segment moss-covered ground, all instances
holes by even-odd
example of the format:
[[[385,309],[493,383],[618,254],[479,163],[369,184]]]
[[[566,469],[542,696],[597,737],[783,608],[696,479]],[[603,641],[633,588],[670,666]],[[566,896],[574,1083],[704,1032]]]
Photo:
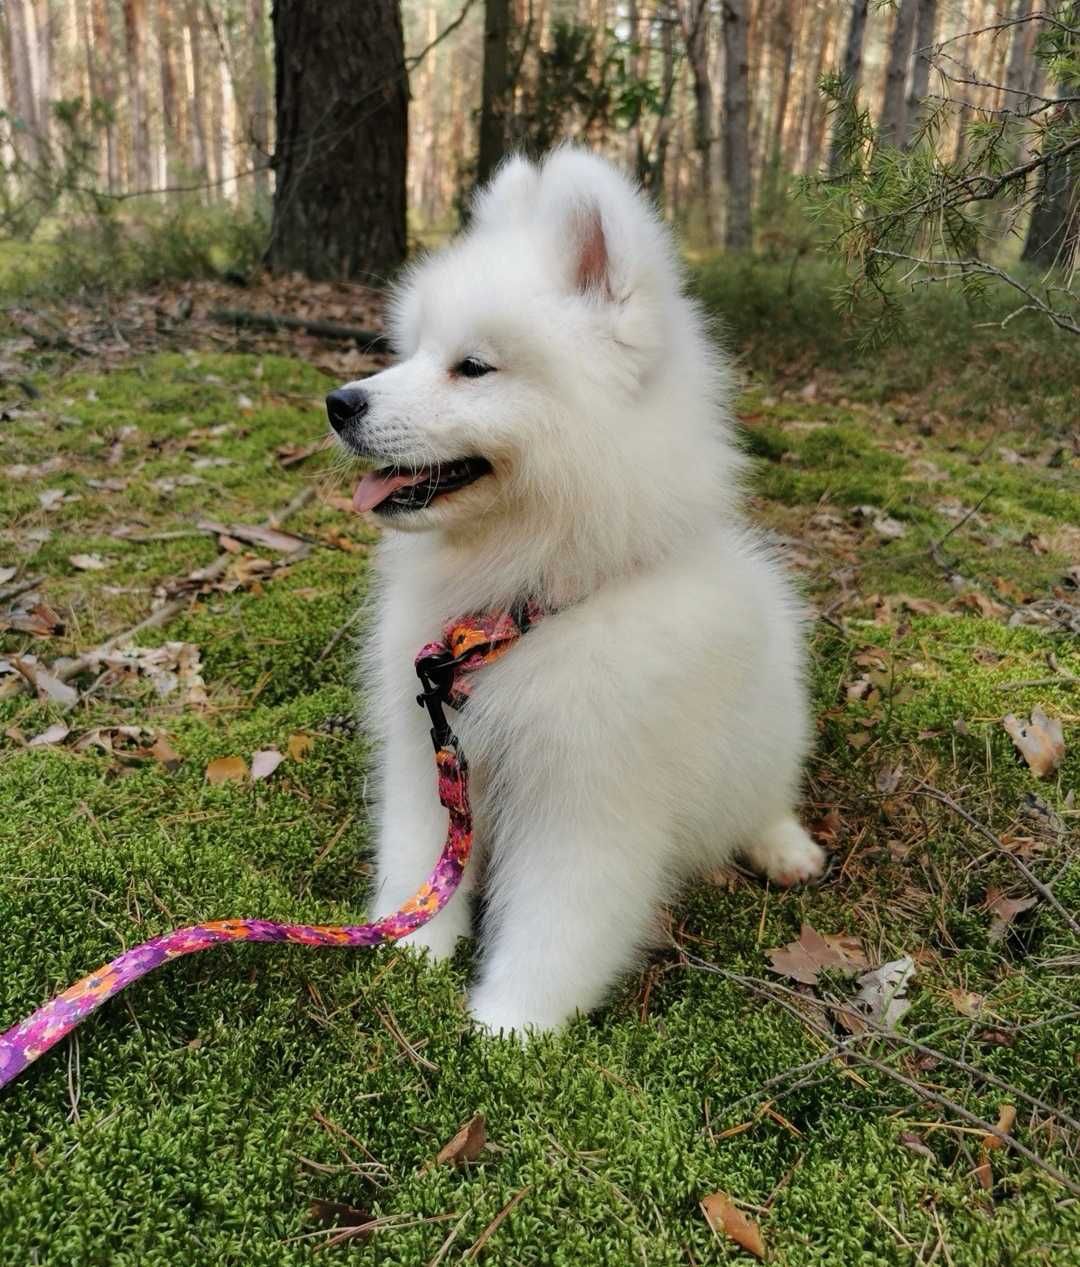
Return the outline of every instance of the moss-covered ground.
[[[1080,1264],[1080,1200],[1031,1159],[998,1149],[979,1173],[983,1131],[939,1102],[942,1097],[991,1124],[1013,1102],[1016,1139],[1076,1185],[1080,1139],[1020,1092],[1077,1115],[1080,1104],[1080,941],[1046,900],[997,928],[988,901],[1033,896],[1007,852],[1015,852],[1071,913],[1080,911],[1075,791],[1080,781],[1080,594],[1080,353],[1017,331],[920,336],[917,346],[850,360],[820,332],[796,347],[765,311],[748,333],[745,283],[705,274],[701,289],[735,334],[748,374],[738,412],[754,462],[753,513],[780,535],[818,613],[811,668],[820,739],[807,779],[805,815],[835,855],[831,879],[819,889],[778,894],[737,873],[694,886],[672,912],[673,939],[596,1014],[524,1048],[473,1035],[462,1008],[470,953],[437,970],[397,948],[370,953],[242,945],[179,961],[120,996],[0,1095],[0,1263],[18,1265],[294,1264],[338,1259],[409,1266],[466,1261],[560,1267],[692,1265],[750,1260],[705,1223],[698,1201],[721,1189],[759,1224],[772,1262],[789,1266]],[[199,647],[209,703],[199,708],[137,676],[82,675],[80,702],[68,713],[0,684],[0,1028],[123,948],[177,925],[236,914],[325,923],[362,920],[370,854],[365,740],[322,730],[326,718],[352,711],[352,616],[366,588],[371,531],[334,504],[324,454],[286,469],[275,450],[318,441],[327,376],[297,357],[203,343],[111,363],[27,367],[39,399],[5,388],[0,440],[0,566],[16,568],[64,622],[62,634],[2,633],[3,655],[72,656],[148,615],[160,587],[214,561],[222,547],[197,522],[260,523],[312,481],[324,491],[285,525],[310,547],[296,563],[261,547],[237,547],[231,580],[136,642],[186,641]],[[911,954],[918,968],[901,1030],[939,1055],[885,1041],[860,1048],[885,1067],[838,1061],[762,1086],[830,1050],[829,1014],[772,990],[766,950],[795,939],[801,923],[858,937],[873,964]],[[1037,707],[1063,720],[1066,759],[1042,781],[1018,758],[1001,718]],[[206,782],[209,761],[288,745],[300,733],[314,742],[263,782]],[[475,1113],[485,1115],[488,1145],[470,1166],[432,1165],[436,1152]],[[315,1200],[343,1203],[382,1221],[369,1233],[320,1249],[335,1232]],[[115,727],[164,733],[182,762],[171,771]],[[949,795],[999,839],[999,849],[926,791]],[[59,744],[25,745],[61,718],[72,732]],[[96,554],[106,567],[79,571],[70,557]],[[827,979],[817,993],[845,996],[851,984]],[[115,750],[78,742],[98,729]],[[709,966],[761,982],[757,991]],[[275,566],[253,574],[249,554]]]

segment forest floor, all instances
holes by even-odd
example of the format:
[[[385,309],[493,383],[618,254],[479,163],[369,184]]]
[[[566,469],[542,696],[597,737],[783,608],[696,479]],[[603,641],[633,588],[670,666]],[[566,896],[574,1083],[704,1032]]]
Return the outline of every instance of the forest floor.
[[[0,1094],[0,1264],[282,1264],[348,1259],[383,1264],[687,1265],[742,1261],[755,1224],[770,1261],[787,1266],[1080,1264],[1080,804],[1080,351],[1037,330],[978,328],[948,307],[925,308],[906,340],[875,355],[852,353],[820,287],[769,269],[715,264],[698,283],[738,348],[746,382],[737,413],[754,462],[752,514],[777,534],[813,605],[812,683],[819,733],[803,814],[834,860],[822,887],[777,893],[734,868],[691,887],[670,914],[670,941],[594,1015],[524,1048],[471,1034],[462,1003],[471,951],[436,969],[398,947],[374,953],[241,945],[177,962],[126,992]],[[376,363],[354,346],[217,327],[203,317],[215,302],[373,324],[370,296],[296,284],[232,295],[198,284],[95,306],[7,307],[0,345],[0,1028],[122,949],[175,926],[233,915],[331,924],[363,919],[371,850],[365,740],[327,722],[353,710],[353,651],[375,533],[350,511],[322,443],[324,391]],[[163,607],[171,615],[36,699],[18,669],[62,666]],[[468,1140],[439,1162],[440,1149],[479,1114]],[[881,998],[903,978],[909,1010]],[[277,536],[251,532],[290,507]],[[1026,723],[1023,757],[1003,721]]]

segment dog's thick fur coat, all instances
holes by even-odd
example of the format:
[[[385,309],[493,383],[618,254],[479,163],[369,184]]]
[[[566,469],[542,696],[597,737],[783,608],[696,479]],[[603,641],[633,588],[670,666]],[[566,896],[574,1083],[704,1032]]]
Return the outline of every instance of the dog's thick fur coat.
[[[681,881],[741,853],[779,884],[807,879],[821,870],[822,857],[792,813],[809,738],[799,606],[775,560],[741,520],[738,453],[730,436],[728,373],[697,307],[684,296],[670,234],[630,185],[609,163],[565,148],[538,166],[514,158],[478,200],[468,232],[409,272],[395,298],[391,327],[400,362],[361,384],[368,401],[351,446],[381,464],[434,468],[474,455],[489,460],[493,472],[421,509],[391,516],[378,553],[378,615],[361,679],[373,727],[381,742],[376,915],[392,911],[417,888],[440,851],[447,818],[436,797],[427,720],[415,703],[414,654],[451,616],[502,609],[530,597],[551,613],[503,658],[475,676],[470,706],[453,720],[469,763],[479,851],[469,872],[486,876],[481,965],[469,1005],[476,1021],[494,1031],[547,1029],[596,1006],[649,939],[658,907]],[[471,930],[470,895],[463,890],[412,941],[443,957]],[[467,357],[492,370],[474,378],[454,371]]]

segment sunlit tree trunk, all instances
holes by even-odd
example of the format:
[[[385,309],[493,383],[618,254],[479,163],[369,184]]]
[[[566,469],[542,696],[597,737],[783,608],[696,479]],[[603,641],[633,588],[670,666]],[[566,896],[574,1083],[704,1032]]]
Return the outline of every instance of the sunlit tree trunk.
[[[120,169],[116,115],[117,102],[115,58],[111,24],[105,0],[92,0],[90,5],[93,48],[92,60],[95,71],[96,87],[93,91],[102,103],[106,111],[105,137],[106,147],[104,177],[107,188],[114,193],[120,186]]]
[[[901,0],[896,14],[890,43],[879,129],[881,144],[901,144],[905,135],[906,88],[918,7],[922,0]]]
[[[36,45],[36,65],[35,82],[37,131],[43,145],[48,146],[52,124],[53,58],[56,29],[56,14],[51,0],[37,0],[35,11]]]
[[[147,104],[145,47],[145,0],[123,0],[123,9],[127,63],[128,93],[134,186],[140,189],[149,189],[152,183],[150,161],[150,140]]]
[[[365,0],[363,7],[351,0],[274,0],[273,13],[276,111],[275,190],[268,262],[276,272],[299,271],[313,278],[352,278],[376,283],[384,280],[401,264],[406,250],[405,181],[407,142],[407,88],[401,19],[397,0]]]
[[[12,81],[14,112],[24,125],[13,132],[16,149],[21,160],[35,167],[39,157],[37,106],[32,65],[33,10],[28,0],[8,0],[11,47]]]
[[[724,149],[727,192],[727,211],[725,227],[725,243],[731,249],[748,249],[751,244],[752,229],[751,214],[751,166],[749,140],[749,69],[747,43],[748,15],[747,0],[723,0],[725,66],[724,83]]]
[[[185,74],[187,79],[190,105],[191,141],[191,167],[196,178],[209,179],[210,155],[208,141],[206,91],[204,71],[204,47],[198,0],[188,0],[185,18]]]
[[[511,0],[486,0],[484,29],[482,90],[476,184],[487,183],[506,152],[507,140],[507,115],[510,91],[509,39],[511,24]]]
[[[904,143],[909,146],[917,129],[928,93],[932,50],[937,22],[937,0],[918,0],[909,90],[906,102],[904,124]]]
[[[183,105],[185,99],[178,91],[172,8],[171,0],[159,0],[157,5],[159,57],[164,163],[163,184],[167,186],[179,182],[183,150]]]

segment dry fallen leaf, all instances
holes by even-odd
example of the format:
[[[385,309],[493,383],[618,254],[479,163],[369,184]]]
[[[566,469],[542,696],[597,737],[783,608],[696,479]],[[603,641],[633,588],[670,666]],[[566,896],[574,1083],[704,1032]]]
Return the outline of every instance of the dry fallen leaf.
[[[898,959],[882,965],[859,977],[858,983],[861,987],[854,1001],[876,1025],[888,1031],[893,1031],[911,1005],[906,998],[906,991],[916,972],[914,960],[906,955]]]
[[[1040,707],[1034,707],[1030,721],[1025,722],[1010,714],[1005,717],[1002,724],[1036,777],[1045,778],[1056,770],[1064,759],[1065,747],[1062,723],[1059,718],[1048,718]]]
[[[36,689],[39,699],[48,700],[65,710],[74,706],[79,697],[78,691],[50,673],[31,654],[20,657],[13,657],[10,664]]]
[[[699,1203],[707,1222],[715,1234],[722,1234],[759,1259],[764,1261],[766,1254],[765,1246],[758,1226],[741,1212],[724,1192],[715,1192],[706,1197]]]
[[[946,995],[950,1000],[955,1010],[961,1015],[974,1018],[980,1015],[983,1009],[984,996],[959,988],[946,990]]]
[[[990,1155],[991,1151],[1005,1147],[1004,1141],[995,1134],[987,1133],[981,1137],[980,1160],[973,1171],[982,1189],[989,1191],[993,1186],[993,1179]],[[1013,1104],[1005,1103],[1000,1106],[996,1126],[999,1131],[1010,1133],[1015,1122],[1016,1108]]]
[[[309,1206],[309,1217],[325,1226],[335,1228],[358,1227],[371,1221],[372,1216],[369,1212],[346,1203],[313,1198]]]
[[[1004,605],[993,600],[979,590],[970,590],[954,600],[953,606],[973,610],[986,619],[996,619],[1006,614],[1008,610]]]
[[[68,557],[68,562],[78,570],[89,571],[99,571],[104,570],[109,566],[109,562],[94,554],[73,554]]]
[[[303,761],[314,746],[314,737],[299,731],[290,736],[288,743],[288,752],[291,759],[299,762]]]
[[[62,635],[65,627],[62,618],[44,602],[37,602],[29,610],[20,607],[0,614],[0,628],[8,628],[21,633],[26,633],[36,637],[50,637]]]
[[[167,738],[163,735],[158,735],[149,749],[149,753],[157,760],[170,772],[175,771],[182,762],[182,758],[171,746]]]
[[[254,752],[251,763],[251,777],[253,781],[257,781],[269,778],[284,759],[283,754],[275,748]]]
[[[486,1125],[484,1115],[478,1114],[465,1124],[439,1152],[435,1159],[435,1164],[444,1164],[463,1165],[476,1160],[486,1145]]]
[[[48,746],[60,743],[70,734],[70,729],[64,722],[57,722],[50,726],[43,732],[35,736],[28,741],[28,746]]]
[[[1001,941],[1005,936],[1009,926],[1017,916],[1036,905],[1037,898],[1033,896],[1016,899],[1006,897],[997,888],[992,888],[987,891],[985,903],[986,908],[994,916],[987,938],[992,942]]]
[[[207,765],[205,775],[207,782],[214,785],[229,781],[238,781],[246,779],[248,775],[248,767],[246,761],[240,757],[226,757],[216,759]]]
[[[897,763],[896,765],[884,764],[878,770],[875,781],[878,790],[886,795],[890,795],[898,789],[903,772],[903,763]]]
[[[850,976],[869,965],[858,938],[842,935],[824,936],[807,923],[803,923],[799,939],[785,946],[765,951],[771,961],[770,970],[804,984],[814,985],[822,969],[833,969]]]

